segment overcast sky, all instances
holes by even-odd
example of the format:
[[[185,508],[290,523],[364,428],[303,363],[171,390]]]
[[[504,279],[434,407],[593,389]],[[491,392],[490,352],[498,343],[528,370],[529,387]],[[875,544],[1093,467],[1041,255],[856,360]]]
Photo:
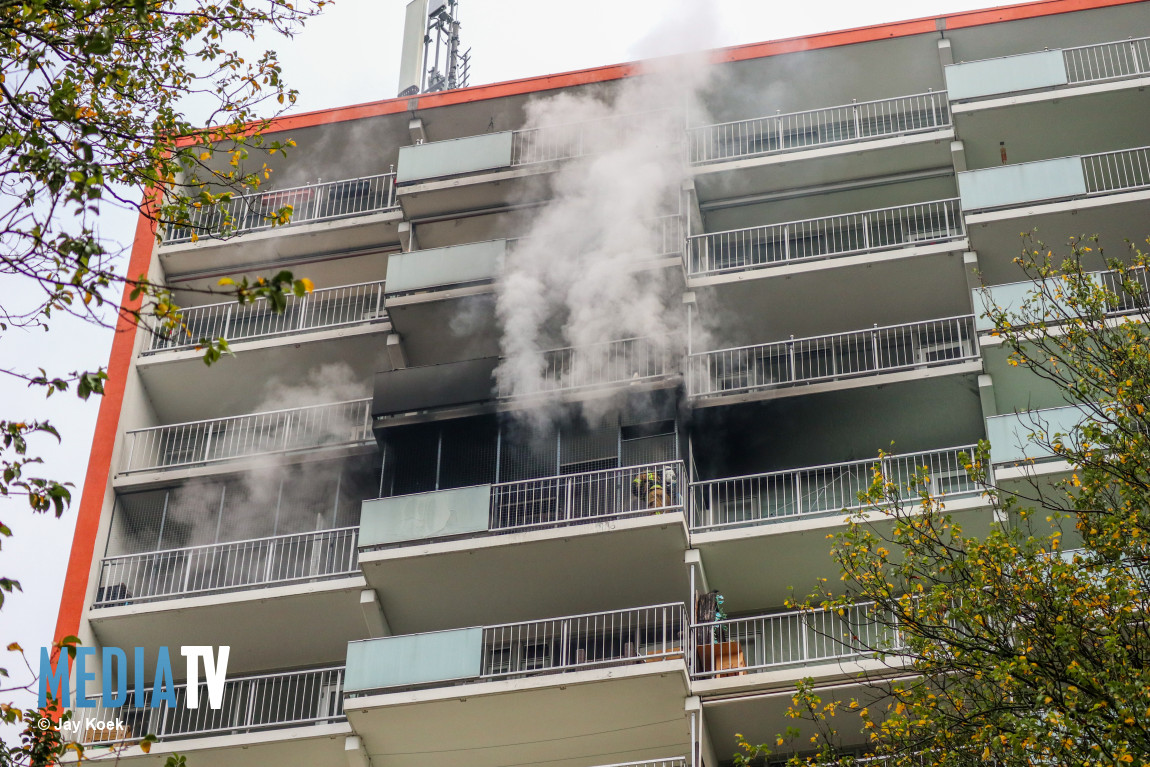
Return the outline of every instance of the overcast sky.
[[[682,13],[688,0],[577,0],[460,0],[464,47],[472,47],[472,85],[634,60],[652,51],[651,31],[666,28],[669,14]],[[15,531],[0,553],[0,575],[20,578],[25,590],[7,600],[0,615],[0,639],[19,642],[36,656],[39,647],[50,643],[99,401],[81,402],[71,395],[48,399],[8,380],[0,380],[0,418],[50,417],[63,433],[64,443],[59,448],[45,441],[36,446],[47,461],[43,473],[76,483],[74,508],[62,521],[44,517],[32,519],[23,500],[0,500],[0,519]],[[338,0],[293,40],[268,39],[261,44],[279,50],[286,80],[301,93],[295,111],[307,111],[393,97],[396,91],[405,0]],[[785,4],[767,0],[694,0],[710,10],[713,28],[699,31],[697,40],[665,41],[671,48],[727,46],[991,6],[984,0],[882,0],[865,4],[854,0],[812,0]],[[9,364],[18,361],[25,369],[41,366],[58,373],[106,364],[112,333],[77,322],[63,322],[50,333],[8,334],[0,338],[0,359]],[[125,244],[131,240],[134,215],[109,210],[102,223],[104,236]],[[0,299],[6,304],[13,299],[12,288],[0,284]],[[15,672],[15,657],[0,662]]]

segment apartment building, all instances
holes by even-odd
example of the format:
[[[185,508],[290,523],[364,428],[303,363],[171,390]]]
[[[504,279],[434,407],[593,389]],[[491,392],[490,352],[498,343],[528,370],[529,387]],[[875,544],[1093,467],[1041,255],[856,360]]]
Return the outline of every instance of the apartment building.
[[[631,64],[402,98],[283,119],[272,127],[300,148],[275,164],[271,184],[228,210],[155,235],[142,219],[129,268],[175,286],[188,332],[164,336],[125,326],[116,337],[57,628],[94,646],[143,647],[148,667],[164,645],[231,646],[223,708],[187,709],[182,685],[175,706],[150,707],[149,692],[101,715],[125,726],[81,733],[89,756],[145,766],[180,751],[198,766],[400,767],[461,760],[476,767],[729,764],[738,732],[752,742],[774,742],[796,683],[805,676],[844,699],[859,691],[859,676],[900,672],[864,652],[885,637],[867,610],[801,614],[784,605],[838,572],[826,542],[868,483],[878,449],[894,450],[882,469],[896,482],[924,464],[969,533],[995,524],[957,457],[989,435],[998,479],[1021,478],[1020,458],[1037,458],[1040,472],[1064,471],[1025,443],[1021,411],[1062,403],[1012,367],[985,324],[978,269],[994,301],[1007,305],[1027,289],[1013,263],[1021,232],[1035,228],[1051,243],[1082,233],[1141,239],[1149,212],[1150,3],[1125,0],[1045,1],[715,51],[706,77],[675,76],[676,88],[641,89],[659,74]],[[318,288],[277,315],[261,305],[215,304],[196,289],[285,267],[312,279]],[[201,336],[227,336],[236,354],[207,369],[194,345]],[[292,204],[291,225],[271,227],[264,213]],[[130,742],[149,731],[160,738],[147,755]],[[1049,411],[1052,423],[1073,423],[1074,407]]]

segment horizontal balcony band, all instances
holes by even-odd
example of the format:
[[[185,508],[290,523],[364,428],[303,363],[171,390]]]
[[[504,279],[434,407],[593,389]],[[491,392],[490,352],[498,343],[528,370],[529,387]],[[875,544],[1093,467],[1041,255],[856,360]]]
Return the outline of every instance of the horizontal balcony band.
[[[358,527],[335,529],[108,557],[102,560],[99,586],[93,608],[127,605],[176,598],[229,592],[358,575]]]
[[[680,354],[669,349],[667,338],[630,338],[582,346],[561,348],[540,352],[533,373],[538,373],[530,381],[499,379],[497,386],[497,396],[506,399],[548,394],[559,394],[614,385],[644,382],[680,375],[679,363]]]
[[[371,399],[361,399],[337,403],[311,406],[134,430],[126,432],[127,449],[121,473],[126,474],[151,470],[170,469],[215,463],[243,458],[313,449],[374,443],[371,426]]]
[[[896,649],[902,644],[899,632],[877,618],[874,603],[857,603],[843,608],[800,610],[767,615],[700,622],[692,626],[693,652],[691,658],[691,675],[694,680],[735,676],[764,672],[791,666],[865,658],[881,650]]]
[[[120,728],[88,729],[79,733],[77,740],[87,745],[137,741],[151,733],[160,741],[218,734],[246,733],[261,730],[343,721],[343,666],[322,669],[233,677],[224,682],[223,705],[214,711],[208,704],[206,683],[200,683],[198,691],[199,708],[189,709],[186,684],[175,685],[175,705],[163,703],[153,709],[153,689],[145,689],[141,698],[128,690],[129,702],[122,706],[76,709],[82,718],[122,724]]]
[[[974,316],[966,315],[956,317],[819,336],[692,354],[688,359],[688,391],[691,397],[710,397],[867,376],[913,369],[955,364],[979,359],[978,345],[974,341]]]
[[[1078,318],[1077,310],[1059,300],[1064,282],[1059,278],[1049,278],[1040,282],[1026,281],[988,286],[977,291],[974,299],[979,300],[977,293],[981,292],[985,309],[996,308],[1014,315],[1025,308],[1025,323],[1043,321],[1054,324],[1066,322]],[[1143,312],[1150,306],[1150,273],[1142,267],[1128,269],[1125,275],[1112,270],[1102,270],[1086,273],[1087,278],[1108,293],[1108,307],[1105,316],[1114,317]],[[994,322],[984,313],[976,318],[976,328],[981,332],[994,330]],[[1054,301],[1039,299],[1038,289]],[[1127,290],[1124,281],[1128,281],[1133,291]]]
[[[902,498],[908,502],[918,497],[917,492],[907,489],[908,483],[924,468],[932,478],[929,487],[932,496],[961,497],[976,495],[982,491],[970,478],[960,454],[974,455],[975,445],[915,453],[910,453],[796,469],[701,481],[692,483],[690,529],[696,533],[776,523],[809,516],[832,514],[861,509],[867,506],[857,497],[870,488],[878,465],[885,482],[897,484]]]
[[[187,225],[169,225],[165,230],[163,244],[175,244],[195,241],[199,239],[229,237],[256,231],[270,229],[278,223],[276,212],[285,207],[291,207],[292,213],[288,226],[376,213],[396,208],[395,172],[372,176],[327,182],[279,190],[272,190],[239,196],[213,207],[192,209]]]
[[[972,100],[1001,94],[1026,92],[1129,79],[1150,75],[1150,37],[1132,39],[1059,49],[1053,49],[948,65],[945,74],[951,98],[956,102]]]
[[[682,461],[670,461],[644,465],[461,488],[365,501],[361,515],[360,547],[365,552],[421,540],[476,537],[491,534],[523,532],[678,511],[684,509],[678,483],[683,474]]]
[[[957,176],[963,208],[968,212],[1006,209],[1041,202],[1090,198],[1150,188],[1150,146],[1094,154],[1066,157],[959,172]]]
[[[777,153],[797,151],[818,146],[856,142],[885,137],[948,128],[951,122],[947,92],[939,91],[850,104],[704,126],[689,130],[690,164],[698,165]]]
[[[264,298],[250,304],[231,302],[180,309],[180,325],[170,332],[156,331],[151,337],[144,355],[199,347],[201,340],[222,338],[233,343],[383,321],[387,319],[383,304],[385,282],[379,281],[316,290],[302,297],[286,295],[286,304],[282,311],[274,311]]]
[[[688,275],[694,277],[714,275],[815,260],[960,240],[965,236],[965,226],[958,198],[935,201],[698,235],[688,238]]]
[[[518,678],[673,659],[685,658],[684,642],[688,641],[685,606],[680,603],[667,604],[543,620],[365,640],[349,643],[346,689],[350,697],[379,691],[453,685],[462,682]]]

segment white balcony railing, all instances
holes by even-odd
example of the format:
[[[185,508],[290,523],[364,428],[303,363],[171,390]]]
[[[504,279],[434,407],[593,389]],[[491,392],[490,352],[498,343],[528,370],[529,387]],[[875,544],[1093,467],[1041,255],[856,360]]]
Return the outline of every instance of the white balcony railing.
[[[107,557],[102,560],[99,587],[94,607],[106,607],[198,595],[264,587],[358,574],[357,542],[358,527],[345,528]]]
[[[678,355],[668,347],[668,340],[664,338],[631,338],[577,347],[568,347],[542,352],[540,356],[540,374],[532,385],[525,387],[520,384],[513,386],[506,380],[499,381],[498,396],[502,398],[524,397],[549,393],[560,393],[613,385],[646,382],[678,374]]]
[[[203,339],[223,338],[231,342],[260,339],[385,320],[386,316],[383,306],[384,282],[380,281],[316,290],[302,298],[289,294],[283,312],[274,312],[263,298],[250,304],[231,302],[185,308],[181,310],[182,319],[181,326],[170,334],[154,333],[145,354],[171,350],[193,348]]]
[[[660,463],[493,484],[491,489],[490,530],[511,532],[536,528],[561,526],[631,516],[639,516],[680,510],[684,506],[678,482],[683,478],[682,461],[670,461]]]
[[[788,263],[953,241],[965,236],[963,217],[958,198],[936,201],[692,236],[688,240],[688,272],[692,277],[749,269],[783,265]]]
[[[696,398],[788,387],[800,384],[834,381],[913,369],[957,364],[978,359],[979,352],[975,337],[973,314],[957,317],[888,326],[876,326],[872,329],[825,335],[694,354],[689,357],[688,393]]]
[[[230,236],[271,228],[275,225],[275,214],[284,207],[291,206],[292,213],[289,225],[294,225],[349,217],[384,211],[396,207],[395,186],[395,172],[372,176],[327,182],[285,189],[258,192],[233,198],[214,207],[192,210],[188,224],[184,226],[169,226],[165,233],[164,244],[173,244],[214,237]]]
[[[567,124],[542,126],[514,131],[512,138],[512,167],[571,159],[603,153],[634,142],[636,136],[643,136],[643,145],[658,146],[660,142],[668,149],[678,143],[682,125],[677,125],[672,112],[665,110],[613,116]]]
[[[122,472],[126,473],[212,463],[240,458],[318,448],[356,445],[372,442],[371,417],[371,399],[356,400],[134,430],[126,432],[126,449]]]
[[[684,643],[688,640],[685,608],[681,603],[661,605],[485,627],[483,631],[483,651],[481,675],[484,679],[546,674],[584,668],[623,665],[645,660],[684,658]]]
[[[129,691],[129,703],[123,706],[79,709],[77,719],[114,724],[106,728],[89,728],[80,732],[78,740],[88,745],[140,740],[146,734],[154,734],[160,741],[224,733],[230,734],[285,727],[343,721],[343,666],[323,669],[228,678],[224,685],[223,704],[217,711],[209,707],[205,683],[199,684],[197,709],[188,708],[186,684],[175,686],[176,705],[164,703],[152,709],[153,690],[145,689],[141,698]],[[123,726],[118,729],[114,725],[118,720]]]
[[[1081,156],[1082,163],[1088,195],[1099,195],[1125,191],[1130,191],[1150,187],[1150,147],[1136,148]]]
[[[1130,78],[1150,74],[1150,38],[1144,37],[1134,39],[1063,49],[1063,54],[1068,82],[1073,84]]]
[[[697,165],[745,157],[800,150],[816,146],[862,141],[889,136],[935,130],[949,126],[951,122],[947,92],[940,91],[743,120],[694,128],[689,131],[690,162]]]
[[[693,531],[700,532],[781,522],[803,516],[828,514],[865,508],[858,496],[871,486],[876,464],[880,465],[884,479],[898,486],[904,501],[914,501],[918,493],[907,489],[908,482],[925,468],[931,478],[929,487],[932,495],[951,498],[977,495],[981,490],[970,478],[960,457],[962,453],[973,455],[974,445],[932,451],[885,456],[881,461],[877,458],[696,482],[691,485],[690,527]]]
[[[768,615],[699,623],[692,628],[694,647],[691,675],[697,679],[731,676],[765,671],[787,666],[862,658],[879,650],[896,649],[900,643],[898,632],[878,620],[873,603],[859,603],[840,609],[798,610]]]

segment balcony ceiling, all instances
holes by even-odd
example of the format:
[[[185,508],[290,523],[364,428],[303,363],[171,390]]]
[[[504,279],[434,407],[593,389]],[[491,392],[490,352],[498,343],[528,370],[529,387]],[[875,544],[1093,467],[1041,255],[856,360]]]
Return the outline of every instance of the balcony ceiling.
[[[683,707],[688,688],[683,661],[672,660],[621,667],[463,685],[417,692],[399,693],[344,700],[348,719],[363,740],[372,762],[393,767],[420,767],[434,762],[450,763],[464,758],[469,767],[540,764],[580,767],[682,755],[689,752],[689,722]]]
[[[154,670],[157,648],[166,645],[175,656],[173,662],[177,678],[182,679],[180,659],[173,645],[231,646],[228,673],[269,672],[316,664],[339,664],[345,660],[347,641],[369,638],[359,601],[365,583],[359,576],[293,585],[89,610],[89,621],[101,646],[145,647],[145,666]],[[322,627],[323,631],[313,631],[308,627]],[[133,653],[128,652],[130,668]]]
[[[680,512],[578,525],[526,533],[508,533],[450,542],[417,544],[361,554],[360,565],[370,585],[377,589],[392,632],[401,634],[586,613],[682,600],[689,589],[683,559],[688,539]]]
[[[957,138],[963,141],[968,168],[976,169],[1001,165],[1000,142],[1005,142],[1009,164],[1145,146],[1149,143],[1146,125],[1150,123],[1150,94],[1145,91],[1146,77],[1140,80],[1085,85],[1059,90],[1048,90],[1032,96],[1006,97],[956,106],[954,116]],[[988,103],[1007,104],[996,108],[986,108]],[[1050,129],[1035,129],[1045,125]]]

